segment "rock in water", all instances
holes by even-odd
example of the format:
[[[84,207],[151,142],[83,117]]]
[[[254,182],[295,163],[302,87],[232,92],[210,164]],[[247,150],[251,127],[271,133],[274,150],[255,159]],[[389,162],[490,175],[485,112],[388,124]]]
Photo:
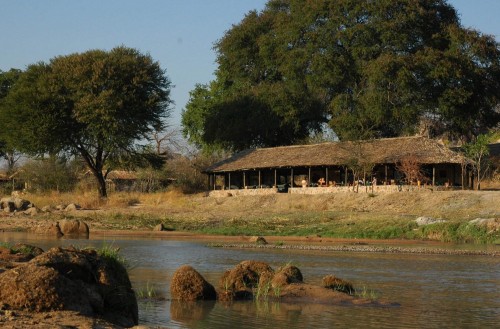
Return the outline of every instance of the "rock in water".
[[[204,279],[202,275],[198,273],[195,269],[188,265],[184,265],[177,269],[172,278],[170,289],[171,293],[173,299],[188,301],[203,300],[216,300],[216,292],[214,287]]]

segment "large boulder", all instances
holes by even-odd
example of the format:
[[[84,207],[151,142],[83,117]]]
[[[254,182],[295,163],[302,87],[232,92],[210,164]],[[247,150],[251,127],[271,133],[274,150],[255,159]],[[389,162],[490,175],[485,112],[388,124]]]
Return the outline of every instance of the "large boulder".
[[[3,198],[1,199],[0,200],[0,209],[3,209],[4,212],[14,212],[15,210],[15,204],[11,198]]]
[[[84,222],[80,220],[72,220],[64,219],[54,223],[46,222],[41,222],[28,229],[31,232],[38,234],[51,235],[57,237],[82,238],[89,238],[89,226]]]
[[[420,217],[418,217],[415,221],[418,226],[423,226],[446,222],[444,219],[438,219],[430,217],[422,216]]]
[[[216,300],[216,292],[214,287],[204,279],[202,275],[198,273],[195,269],[185,264],[176,270],[171,281],[170,291],[173,299],[186,301],[205,300]]]
[[[73,220],[63,219],[58,222],[61,232],[64,236],[72,236],[70,237],[81,236],[88,237],[89,235],[89,229],[88,225],[84,222],[79,220]]]
[[[17,309],[34,311],[67,310],[77,311],[85,315],[93,315],[93,309],[87,293],[82,293],[86,288],[79,282],[70,280],[51,267],[39,266],[33,263],[29,263],[24,265],[0,274],[0,299],[3,303],[8,304],[11,309]]]
[[[80,210],[81,208],[81,206],[77,204],[73,203],[72,203],[68,205],[64,208],[64,211],[68,212]]]
[[[63,235],[60,228],[59,224],[57,222],[55,223],[40,223],[28,229],[28,231],[37,234],[49,235],[57,237],[62,237]]]
[[[38,214],[40,210],[36,207],[33,207],[29,208],[23,212],[25,215],[34,216]]]
[[[264,245],[268,244],[264,237],[260,236],[252,236],[251,238],[250,236],[249,242],[254,243],[260,245]]]
[[[486,228],[489,232],[493,232],[500,231],[500,218],[477,218],[470,221],[469,220],[469,224],[476,225],[474,226],[482,227]]]
[[[95,250],[78,250],[74,248],[53,248],[48,251],[37,256],[30,261],[0,274],[0,300],[8,305],[14,310],[46,311],[51,310],[67,310],[76,311],[89,316],[98,316],[120,326],[130,327],[138,323],[138,310],[137,301],[125,268],[118,260],[111,257],[100,256]]]
[[[4,209],[4,212],[24,211],[32,207],[33,207],[33,205],[30,201],[23,199],[19,197],[8,197],[0,199],[0,209]]]

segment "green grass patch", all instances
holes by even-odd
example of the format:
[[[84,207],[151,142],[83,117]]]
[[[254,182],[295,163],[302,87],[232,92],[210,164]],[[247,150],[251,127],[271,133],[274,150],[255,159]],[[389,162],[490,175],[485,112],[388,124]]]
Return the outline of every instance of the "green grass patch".
[[[113,247],[113,243],[109,244],[104,243],[100,248],[96,249],[98,255],[102,257],[105,261],[113,267],[117,269],[125,268],[129,267],[127,262],[125,258],[119,254],[121,248],[117,247]]]
[[[3,247],[9,249],[12,253],[17,254],[32,255],[34,252],[34,247],[27,245],[19,245],[21,246],[12,245],[11,243],[7,242],[0,242],[0,247]]]
[[[158,294],[152,285],[151,286],[149,282],[147,282],[146,287],[142,287],[142,288],[135,291],[137,299],[153,299],[158,298]]]
[[[493,243],[499,239],[499,232],[488,232],[487,228],[468,223],[468,222],[445,222],[424,226],[419,228],[417,237],[424,239],[430,239],[439,240],[444,242],[467,243],[475,243],[479,244],[486,243]]]

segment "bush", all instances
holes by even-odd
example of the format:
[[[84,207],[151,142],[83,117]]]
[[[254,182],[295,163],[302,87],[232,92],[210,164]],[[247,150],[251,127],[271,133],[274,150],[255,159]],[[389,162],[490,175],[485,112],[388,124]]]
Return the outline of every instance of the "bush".
[[[76,161],[69,161],[62,157],[53,156],[48,158],[39,160],[30,160],[20,169],[20,178],[27,183],[28,190],[37,191],[41,192],[50,190],[63,192],[73,190],[76,184],[78,178],[77,176],[80,166]]]

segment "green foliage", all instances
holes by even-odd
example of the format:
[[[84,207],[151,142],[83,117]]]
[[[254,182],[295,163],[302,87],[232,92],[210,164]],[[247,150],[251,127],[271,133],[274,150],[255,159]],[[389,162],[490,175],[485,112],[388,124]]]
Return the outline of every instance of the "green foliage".
[[[11,249],[12,245],[11,243],[7,242],[0,242],[0,247],[2,247],[6,248]]]
[[[17,254],[32,255],[34,250],[34,247],[27,245],[15,246],[8,242],[0,242],[0,247],[3,247],[9,249],[13,254]]]
[[[6,106],[2,107],[4,121],[1,126],[9,131],[9,139],[15,147],[27,153],[40,155],[65,151],[81,156],[98,182],[100,195],[106,197],[105,173],[112,169],[111,164],[120,163],[120,159],[134,158],[139,153],[137,143],[152,131],[163,127],[163,121],[170,113],[170,90],[171,84],[164,71],[149,55],[144,55],[136,50],[121,46],[108,51],[95,50],[52,58],[49,63],[39,63],[28,66],[5,99]]]
[[[375,290],[368,288],[365,286],[364,285],[362,289],[357,289],[355,293],[356,296],[362,298],[371,300],[375,300],[374,301],[379,299],[379,295]]]
[[[438,223],[421,227],[419,230],[420,237],[426,238],[427,237],[439,238],[439,240],[444,242],[477,243],[492,243],[498,239],[498,233],[492,232],[488,232],[487,228],[468,223],[450,222],[452,223]]]
[[[41,192],[50,190],[64,192],[73,190],[78,180],[78,175],[81,171],[81,165],[76,161],[69,160],[64,157],[52,156],[47,158],[30,160],[21,167],[20,179],[26,182],[31,191],[37,191]]]
[[[191,193],[205,191],[207,187],[207,176],[202,171],[216,162],[225,158],[227,155],[222,152],[205,153],[201,152],[190,156],[176,156],[166,161],[164,170],[169,178],[173,178],[174,180],[173,184],[184,192],[187,193]]]
[[[474,142],[467,143],[464,147],[465,154],[469,159],[473,161],[472,167],[473,165],[476,181],[476,187],[479,191],[481,182],[489,166],[489,162],[487,158],[489,154],[489,149],[488,145],[492,136],[488,134],[483,134],[476,137]]]
[[[127,263],[124,257],[119,254],[120,250],[120,248],[118,247],[114,247],[113,244],[103,244],[97,251],[98,255],[102,257],[110,266],[112,266],[117,269],[125,268],[127,267]]]
[[[17,69],[12,69],[6,72],[0,71],[0,157],[7,161],[7,173],[13,173],[15,164],[19,158],[18,152],[14,147],[12,141],[8,139],[10,139],[8,127],[3,126],[1,122],[5,120],[5,113],[7,104],[5,99],[14,85],[18,80],[21,75],[21,71]]]
[[[319,131],[322,123],[329,122],[336,135],[342,139],[363,139],[375,137],[388,137],[415,132],[421,119],[440,123],[445,131],[458,135],[467,135],[472,131],[495,126],[499,121],[499,114],[494,109],[500,98],[500,50],[495,38],[461,27],[456,11],[446,1],[440,0],[340,0],[334,1],[270,0],[262,12],[249,12],[240,23],[235,25],[216,43],[217,61],[216,79],[207,85],[197,85],[183,114],[184,134],[193,142],[205,148],[220,148],[239,150],[249,147],[285,145],[302,140],[312,132]]]
[[[156,291],[152,285],[151,286],[149,282],[147,282],[146,287],[142,288],[143,289],[136,290],[136,297],[139,299],[152,299],[157,297],[158,295]]]

